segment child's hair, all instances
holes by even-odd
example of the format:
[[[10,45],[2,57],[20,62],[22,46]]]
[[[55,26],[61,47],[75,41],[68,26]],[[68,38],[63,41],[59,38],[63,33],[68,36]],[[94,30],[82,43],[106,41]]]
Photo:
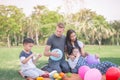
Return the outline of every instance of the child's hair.
[[[23,41],[23,44],[29,43],[33,43],[34,45],[34,43],[33,39],[29,38],[25,38]]]

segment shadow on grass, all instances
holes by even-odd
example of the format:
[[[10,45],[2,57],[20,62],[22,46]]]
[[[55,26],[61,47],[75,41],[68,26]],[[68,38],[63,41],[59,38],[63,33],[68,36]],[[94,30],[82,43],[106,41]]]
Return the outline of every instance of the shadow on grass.
[[[0,72],[0,80],[25,80],[19,75],[17,70],[9,69],[1,69]]]
[[[38,61],[36,66],[39,68],[42,68],[44,66],[48,63],[48,60],[40,60],[39,63]]]
[[[18,70],[17,68],[19,67],[16,66],[16,69],[12,68],[10,69],[8,68],[0,69],[0,80],[25,80],[25,79],[21,77],[18,73],[19,68]],[[44,66],[46,63],[47,65],[47,60],[41,60],[37,62],[37,67],[40,68]],[[8,67],[9,67],[9,66],[8,65]]]
[[[102,62],[103,61],[109,61],[114,63],[120,66],[120,58],[116,58],[108,57],[103,57],[105,58],[100,58]]]

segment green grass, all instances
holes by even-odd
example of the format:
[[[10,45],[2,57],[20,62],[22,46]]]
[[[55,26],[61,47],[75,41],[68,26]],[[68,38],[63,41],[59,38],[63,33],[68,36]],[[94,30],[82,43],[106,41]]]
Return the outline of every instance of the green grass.
[[[20,51],[21,53],[22,47],[14,47],[12,48],[0,48],[0,80],[25,80],[19,76],[17,72],[20,68],[19,55]],[[101,61],[103,61],[107,60],[117,64],[120,65],[120,46],[101,46],[99,49],[99,46],[98,46],[92,45],[94,46],[86,46],[85,49],[86,51],[91,53],[94,54],[96,53],[99,54],[99,55],[101,59]],[[41,68],[39,67],[41,67],[45,64],[47,63],[48,58],[47,58],[43,56],[39,61],[38,60],[37,67]],[[39,53],[39,52],[43,54],[44,47],[38,47],[34,46],[32,51],[35,52]]]

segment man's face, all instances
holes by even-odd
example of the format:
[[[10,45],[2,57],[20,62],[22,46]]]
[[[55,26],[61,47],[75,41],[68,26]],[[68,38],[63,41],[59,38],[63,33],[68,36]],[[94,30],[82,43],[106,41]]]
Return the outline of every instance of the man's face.
[[[56,34],[58,37],[62,36],[63,32],[64,32],[64,28],[58,27],[57,25],[56,30]]]
[[[32,43],[25,43],[24,45],[24,49],[27,51],[31,51],[32,48],[34,44]]]

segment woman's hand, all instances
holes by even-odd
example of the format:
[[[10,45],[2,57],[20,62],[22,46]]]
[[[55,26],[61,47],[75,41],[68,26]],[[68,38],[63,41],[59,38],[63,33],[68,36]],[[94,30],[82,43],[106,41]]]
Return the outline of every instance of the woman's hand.
[[[98,60],[99,59],[99,55],[97,54],[95,54],[95,56]]]

